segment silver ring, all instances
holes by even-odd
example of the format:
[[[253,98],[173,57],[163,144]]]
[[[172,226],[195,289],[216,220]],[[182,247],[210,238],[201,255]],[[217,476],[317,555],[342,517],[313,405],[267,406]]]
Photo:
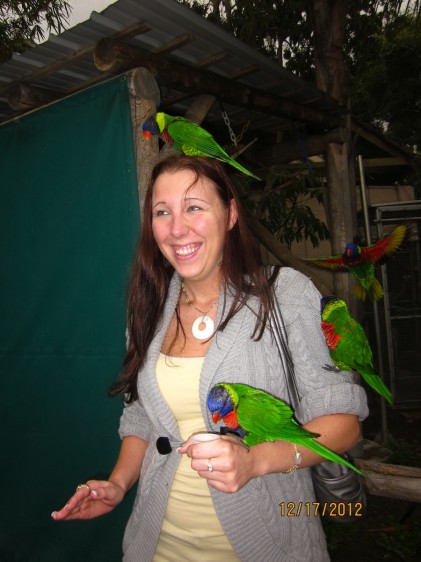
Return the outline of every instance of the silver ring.
[[[79,484],[76,489],[77,491],[85,487],[87,487],[90,493],[91,490],[88,484],[84,483],[81,484]]]
[[[208,471],[211,472],[214,470],[211,462],[211,459],[208,459]]]

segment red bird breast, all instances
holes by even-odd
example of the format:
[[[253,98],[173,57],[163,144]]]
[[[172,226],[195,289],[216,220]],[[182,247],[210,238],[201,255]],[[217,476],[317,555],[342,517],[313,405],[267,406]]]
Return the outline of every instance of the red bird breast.
[[[234,411],[224,416],[223,419],[225,425],[231,429],[235,429],[239,427],[239,425],[236,411],[234,409]]]

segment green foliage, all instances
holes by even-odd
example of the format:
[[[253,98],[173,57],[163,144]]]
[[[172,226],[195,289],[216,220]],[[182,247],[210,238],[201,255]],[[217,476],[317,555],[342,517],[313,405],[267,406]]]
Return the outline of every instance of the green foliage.
[[[323,194],[319,177],[312,173],[290,172],[284,169],[280,171],[272,171],[267,181],[264,191],[256,204],[256,213],[262,224],[290,249],[294,241],[298,242],[309,238],[314,247],[318,247],[320,240],[329,239],[329,233],[326,224],[315,216],[309,204],[312,199],[323,204]]]
[[[411,560],[415,560],[415,557],[421,554],[421,522],[414,522],[407,527],[405,526],[397,527],[395,531],[391,533],[380,533],[376,541],[377,545],[386,551],[383,558],[385,560],[402,560],[406,561]]]
[[[410,444],[402,440],[392,440],[386,443],[386,447],[391,451],[391,454],[387,461],[390,464],[395,464],[405,466],[421,467],[421,455],[419,451]]]
[[[349,71],[352,112],[364,121],[378,127],[380,131],[417,154],[421,150],[421,2],[417,0],[353,0],[347,2],[345,41],[342,50]],[[309,17],[308,0],[203,0],[178,0],[223,27],[229,32],[255,49],[263,52],[292,72],[309,81],[315,82],[313,54],[314,29]]]
[[[354,68],[352,100],[353,100],[353,110],[363,119],[375,124],[397,142],[416,152],[421,153],[421,21],[409,16],[400,16],[388,24],[377,34],[371,40],[372,57],[360,61],[359,68]]]
[[[71,10],[70,4],[64,0],[30,0],[26,1],[6,0],[0,0],[0,62],[6,61],[12,56],[13,52],[22,52],[33,45],[35,41],[40,41],[44,38],[46,30],[54,30],[57,34],[62,30]]]

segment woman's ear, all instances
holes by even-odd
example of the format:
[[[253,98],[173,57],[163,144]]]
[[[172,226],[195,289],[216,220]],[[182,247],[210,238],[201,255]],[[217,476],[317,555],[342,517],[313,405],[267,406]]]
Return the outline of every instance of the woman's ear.
[[[238,218],[238,210],[236,202],[233,197],[230,202],[229,211],[228,231],[232,229],[236,223]]]

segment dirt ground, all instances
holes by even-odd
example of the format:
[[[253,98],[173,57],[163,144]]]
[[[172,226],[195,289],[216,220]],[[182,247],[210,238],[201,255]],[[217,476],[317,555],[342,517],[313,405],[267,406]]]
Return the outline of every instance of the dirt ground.
[[[411,562],[421,560],[421,503],[404,501],[378,496],[368,495],[367,499],[368,503],[367,512],[362,519],[352,523],[333,523],[329,521],[323,521],[332,562],[373,562],[389,560]],[[421,467],[421,410],[397,411],[387,408],[387,427],[390,437],[389,448],[393,451],[389,463]],[[371,405],[369,418],[363,423],[363,437],[377,442],[381,434],[380,411]]]

